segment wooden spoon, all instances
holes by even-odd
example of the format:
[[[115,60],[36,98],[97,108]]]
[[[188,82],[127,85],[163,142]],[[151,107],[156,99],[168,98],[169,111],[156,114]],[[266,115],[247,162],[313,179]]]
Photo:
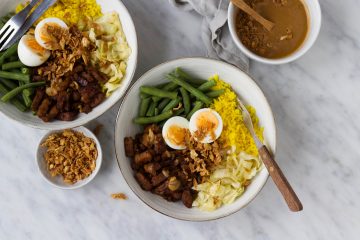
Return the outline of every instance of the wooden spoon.
[[[232,3],[239,8],[245,12],[253,18],[263,26],[263,27],[269,31],[271,31],[275,24],[272,22],[268,20],[263,17],[252,8],[243,0],[231,0]]]

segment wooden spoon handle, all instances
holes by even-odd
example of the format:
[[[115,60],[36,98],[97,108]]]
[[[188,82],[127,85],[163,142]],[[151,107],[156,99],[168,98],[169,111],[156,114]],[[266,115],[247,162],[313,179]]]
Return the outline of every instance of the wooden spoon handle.
[[[271,31],[274,26],[274,23],[268,20],[263,17],[252,8],[246,3],[245,4],[244,0],[231,0],[232,3],[239,8],[248,14],[252,17],[258,22],[262,25],[269,31]]]
[[[269,173],[273,180],[274,181],[286,202],[290,210],[295,212],[300,211],[303,209],[302,203],[301,202],[294,191],[281,170],[271,155],[265,145],[263,147],[259,149],[259,154]]]

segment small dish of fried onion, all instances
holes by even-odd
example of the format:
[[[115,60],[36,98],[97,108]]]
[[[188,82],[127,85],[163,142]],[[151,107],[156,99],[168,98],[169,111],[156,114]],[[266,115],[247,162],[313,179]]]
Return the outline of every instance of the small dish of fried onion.
[[[36,157],[39,170],[44,179],[53,186],[63,189],[74,189],[79,188],[87,184],[95,177],[99,170],[102,162],[102,152],[100,144],[95,135],[91,131],[84,127],[79,127],[72,129],[67,129],[59,131],[51,131],[43,136],[39,143]]]

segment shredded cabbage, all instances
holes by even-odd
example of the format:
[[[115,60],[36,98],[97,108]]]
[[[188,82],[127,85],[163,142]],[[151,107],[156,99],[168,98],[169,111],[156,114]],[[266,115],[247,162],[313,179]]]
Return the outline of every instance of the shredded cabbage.
[[[107,75],[109,77],[109,81],[102,87],[108,97],[119,87],[126,72],[127,61],[131,53],[131,50],[127,42],[118,14],[114,12],[110,12],[97,19],[94,21],[81,22],[79,25],[80,29],[88,31],[90,40],[96,44],[97,48],[92,54],[91,58],[92,64],[99,67],[100,71]]]
[[[231,151],[226,156],[221,165],[217,167],[211,175],[208,181],[193,187],[194,189],[198,191],[198,195],[192,205],[204,211],[211,211],[215,210],[224,204],[229,204],[234,202],[244,192],[245,188],[251,179],[255,176],[262,166],[261,162],[258,157],[250,155],[244,152],[240,152],[237,156],[235,147],[232,147]]]

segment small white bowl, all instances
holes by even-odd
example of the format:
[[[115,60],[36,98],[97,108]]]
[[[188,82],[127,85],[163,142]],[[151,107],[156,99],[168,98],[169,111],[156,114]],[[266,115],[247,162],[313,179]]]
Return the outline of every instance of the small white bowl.
[[[192,221],[201,221],[212,220],[224,217],[236,212],[243,208],[255,198],[267,181],[269,174],[265,167],[260,171],[247,188],[243,195],[238,198],[234,203],[224,206],[212,212],[207,212],[201,211],[197,208],[187,208],[180,202],[168,202],[159,196],[147,191],[142,190],[135,178],[130,159],[125,156],[124,143],[124,138],[128,136],[134,136],[142,131],[141,127],[133,123],[133,119],[137,116],[140,101],[139,96],[140,86],[145,85],[154,85],[168,82],[165,76],[177,67],[181,67],[186,71],[198,78],[207,79],[217,73],[221,79],[231,85],[233,89],[245,103],[253,106],[256,110],[260,125],[264,127],[264,139],[266,144],[273,153],[275,153],[276,143],[276,130],[274,118],[268,101],[259,87],[248,75],[237,68],[227,63],[215,60],[203,58],[184,58],[171,61],[161,64],[147,72],[135,82],[133,86],[129,89],[122,102],[119,110],[115,126],[115,148],[117,160],[122,174],[125,180],[134,193],[147,205],[156,211],[168,216],[178,219]]]
[[[236,19],[237,15],[240,10],[234,5],[231,2],[228,9],[228,24],[230,32],[234,42],[241,51],[250,58],[259,62],[270,64],[283,64],[291,62],[298,59],[306,53],[312,46],[316,40],[319,34],[321,25],[321,12],[320,5],[318,0],[303,0],[308,10],[310,27],[306,38],[302,46],[293,53],[283,58],[275,59],[271,59],[262,57],[252,52],[244,45],[242,43],[237,34],[236,29]]]
[[[101,7],[104,13],[116,11],[119,15],[125,35],[132,52],[127,63],[126,73],[120,87],[109,97],[98,106],[96,107],[88,114],[80,113],[76,119],[70,122],[55,120],[51,122],[44,122],[30,111],[24,113],[15,108],[12,104],[0,102],[0,111],[7,117],[24,125],[35,128],[46,130],[56,130],[72,128],[84,125],[100,116],[104,113],[119,101],[125,93],[133,78],[137,66],[138,48],[137,36],[134,24],[131,16],[124,4],[120,1],[116,0],[97,0],[97,2]],[[0,0],[0,16],[4,15],[8,12],[13,11],[18,4],[26,0]]]
[[[100,169],[102,162],[102,151],[100,143],[95,135],[88,129],[84,127],[79,127],[71,129],[82,133],[86,136],[94,140],[96,144],[96,147],[98,152],[98,156],[96,160],[96,165],[95,169],[90,176],[80,181],[79,181],[72,185],[66,184],[63,180],[63,176],[52,177],[47,169],[46,164],[44,159],[44,155],[46,148],[40,146],[50,135],[59,132],[63,132],[60,130],[50,131],[43,136],[39,142],[38,147],[36,153],[36,160],[39,171],[44,179],[50,184],[58,188],[63,189],[76,189],[86,185],[95,178]]]

